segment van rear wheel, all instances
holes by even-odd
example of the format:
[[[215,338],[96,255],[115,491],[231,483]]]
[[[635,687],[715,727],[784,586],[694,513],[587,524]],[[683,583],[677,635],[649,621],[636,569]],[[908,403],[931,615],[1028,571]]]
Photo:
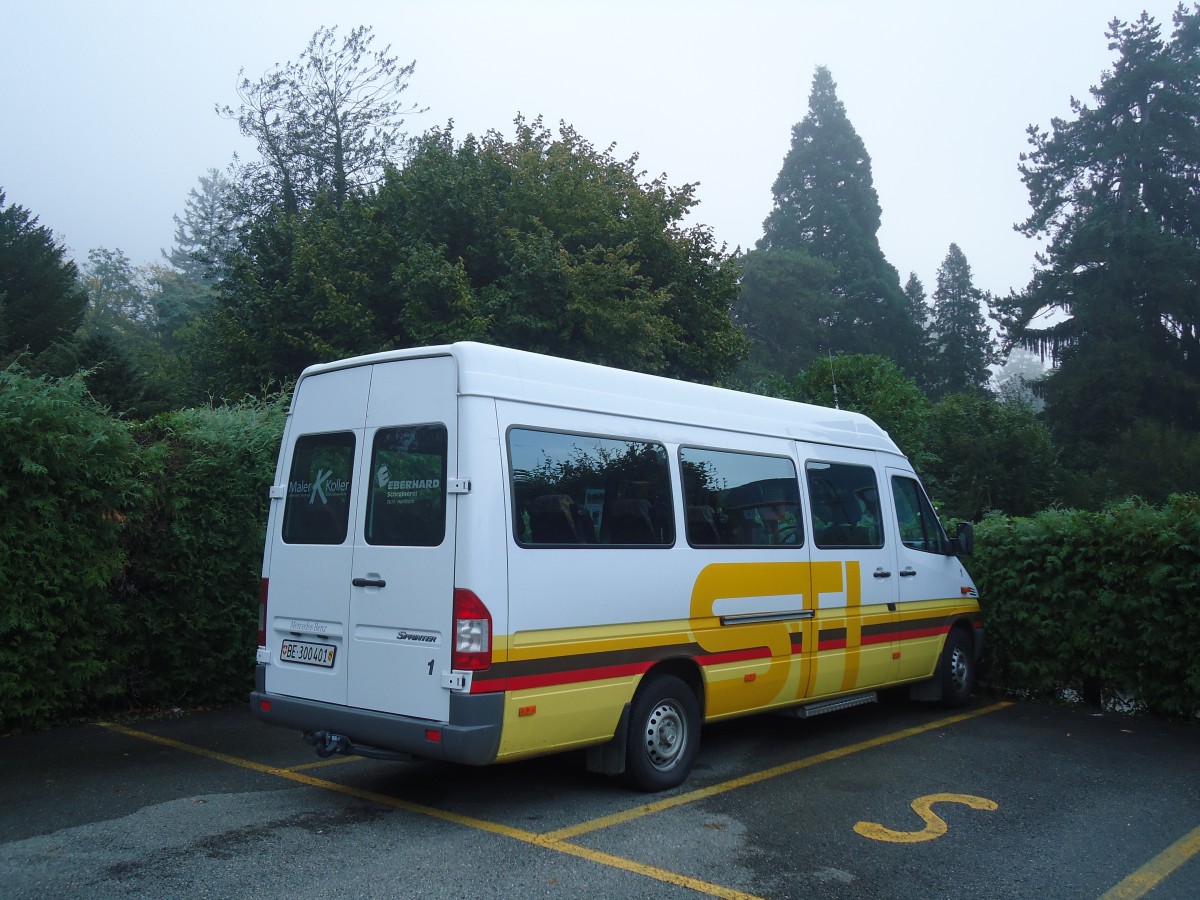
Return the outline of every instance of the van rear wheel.
[[[669,675],[651,675],[640,687],[632,703],[626,751],[626,776],[635,787],[648,792],[662,791],[679,785],[686,779],[697,755],[700,735],[700,720],[699,705],[691,689],[679,678]]]

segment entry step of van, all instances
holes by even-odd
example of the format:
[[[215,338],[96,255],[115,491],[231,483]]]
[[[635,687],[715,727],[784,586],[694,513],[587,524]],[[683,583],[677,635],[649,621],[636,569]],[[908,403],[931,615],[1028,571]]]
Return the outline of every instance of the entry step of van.
[[[861,694],[820,701],[795,708],[789,712],[799,718],[807,718],[877,702],[877,693],[873,691]]]

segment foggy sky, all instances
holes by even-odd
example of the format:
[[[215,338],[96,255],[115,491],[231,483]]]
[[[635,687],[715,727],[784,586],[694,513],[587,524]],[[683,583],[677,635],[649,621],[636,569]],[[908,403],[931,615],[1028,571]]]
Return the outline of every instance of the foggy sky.
[[[666,173],[669,183],[699,182],[694,223],[707,224],[727,247],[752,248],[771,205],[771,188],[790,145],[791,127],[804,116],[815,66],[829,66],[850,120],[868,148],[883,214],[880,244],[903,281],[915,270],[930,294],[950,242],[959,244],[972,267],[976,287],[1002,294],[1027,285],[1039,244],[1015,234],[1012,225],[1028,215],[1027,195],[1016,170],[1029,123],[1047,129],[1053,116],[1070,117],[1069,97],[1085,98],[1114,59],[1103,33],[1113,16],[1129,21],[1148,9],[1169,37],[1174,3],[1160,0],[1020,0],[991,4],[943,0],[862,0],[858,2],[551,0],[378,0],[172,3],[0,0],[0,188],[51,227],[81,263],[91,247],[120,248],[138,265],[159,261],[174,239],[173,219],[206,169],[227,167],[234,153],[252,153],[232,122],[217,117],[214,104],[236,105],[235,83],[241,66],[251,78],[299,55],[319,25],[374,26],[376,49],[388,44],[402,62],[417,61],[406,98],[430,110],[407,123],[410,134],[454,120],[457,138],[495,128],[511,138],[516,114],[569,124],[600,150],[612,143],[621,160],[636,153],[649,176]]]

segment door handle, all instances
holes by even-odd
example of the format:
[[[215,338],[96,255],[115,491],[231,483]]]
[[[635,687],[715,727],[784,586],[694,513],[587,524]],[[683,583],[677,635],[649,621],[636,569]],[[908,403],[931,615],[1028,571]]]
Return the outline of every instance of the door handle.
[[[909,577],[917,575],[917,571],[911,567],[907,567],[899,572],[900,577]]]
[[[879,579],[891,577],[892,572],[885,570],[881,567],[878,567],[873,574],[875,578]]]
[[[352,581],[352,585],[356,587],[372,587],[381,588],[386,587],[386,581],[382,579],[354,578]]]

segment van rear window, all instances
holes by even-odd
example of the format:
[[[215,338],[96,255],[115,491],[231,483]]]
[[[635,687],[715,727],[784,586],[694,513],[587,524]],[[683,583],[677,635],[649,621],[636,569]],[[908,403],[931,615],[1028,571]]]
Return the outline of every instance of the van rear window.
[[[288,481],[282,533],[284,542],[291,544],[342,544],[347,537],[356,438],[352,432],[333,433],[300,436],[295,443]]]
[[[445,426],[440,424],[383,428],[376,432],[372,448],[370,498],[366,524],[366,542],[375,545],[402,546],[438,546],[444,541],[446,526],[446,481],[448,434]]]

